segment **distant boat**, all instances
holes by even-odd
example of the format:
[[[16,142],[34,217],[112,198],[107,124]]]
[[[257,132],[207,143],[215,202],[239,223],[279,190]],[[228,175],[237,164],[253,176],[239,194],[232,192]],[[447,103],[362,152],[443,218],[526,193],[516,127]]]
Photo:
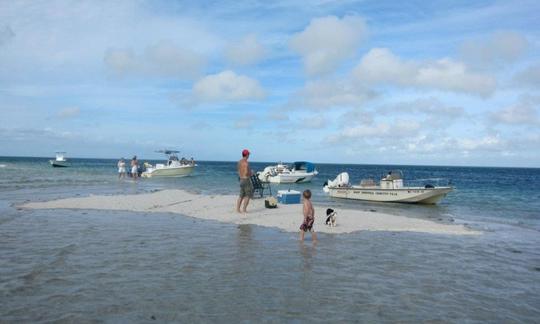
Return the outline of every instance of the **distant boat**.
[[[181,177],[190,175],[194,170],[196,166],[195,162],[183,159],[179,161],[177,154],[180,151],[168,150],[162,150],[156,152],[163,153],[167,155],[167,159],[166,163],[162,164],[157,164],[154,166],[147,164],[146,169],[140,176],[149,178],[154,177]]]
[[[70,166],[70,164],[65,158],[65,153],[67,152],[56,152],[56,156],[55,160],[49,160],[49,163],[54,167],[66,167]]]
[[[319,173],[315,168],[314,164],[307,162],[302,161],[300,162],[295,162],[290,166],[281,163],[281,162],[276,165],[267,167],[262,171],[257,173],[258,177],[262,182],[277,183],[302,183],[309,182]]]
[[[326,182],[322,189],[332,197],[359,200],[382,202],[417,203],[422,204],[435,204],[453,190],[453,186],[435,186],[431,184],[427,184],[423,186],[403,186],[403,176],[401,171],[391,171],[388,175],[382,178],[378,185],[371,179],[365,179],[360,182],[360,185],[351,185],[349,182],[349,177],[348,173],[344,172],[338,175],[335,180]]]

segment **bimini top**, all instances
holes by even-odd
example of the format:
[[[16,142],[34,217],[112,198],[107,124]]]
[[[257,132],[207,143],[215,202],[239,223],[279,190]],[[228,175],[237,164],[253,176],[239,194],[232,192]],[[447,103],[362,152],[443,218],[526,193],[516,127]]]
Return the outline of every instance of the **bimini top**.
[[[180,151],[172,150],[159,150],[154,152],[159,153],[163,153],[167,155],[175,154],[176,153],[180,153]]]
[[[293,162],[293,169],[296,170],[304,170],[307,172],[314,172],[315,170],[315,166],[313,163],[304,161]]]

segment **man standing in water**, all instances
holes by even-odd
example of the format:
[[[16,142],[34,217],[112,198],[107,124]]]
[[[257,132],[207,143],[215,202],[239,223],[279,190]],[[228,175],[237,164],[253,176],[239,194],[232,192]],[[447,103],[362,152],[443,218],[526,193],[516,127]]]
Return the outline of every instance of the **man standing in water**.
[[[131,175],[135,181],[138,177],[138,163],[137,156],[134,156],[131,161]]]
[[[246,148],[242,152],[242,159],[238,161],[237,168],[238,173],[240,180],[240,193],[238,198],[237,203],[236,209],[238,213],[247,213],[247,206],[251,197],[253,193],[253,187],[250,178],[252,174],[249,165],[248,160],[250,153]],[[240,209],[242,205],[242,210]]]

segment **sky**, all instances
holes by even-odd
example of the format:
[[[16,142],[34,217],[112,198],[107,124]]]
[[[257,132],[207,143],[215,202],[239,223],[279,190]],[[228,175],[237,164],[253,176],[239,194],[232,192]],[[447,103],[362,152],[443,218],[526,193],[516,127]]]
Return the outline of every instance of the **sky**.
[[[534,1],[278,1],[22,1],[0,1],[0,156],[54,156],[55,150],[67,151],[67,157],[108,158],[130,157],[135,154],[143,158],[161,158],[156,149],[179,149],[182,155],[200,160],[231,161],[239,159],[243,148],[250,149],[253,161],[287,161],[304,160],[327,163],[540,167],[540,2]]]

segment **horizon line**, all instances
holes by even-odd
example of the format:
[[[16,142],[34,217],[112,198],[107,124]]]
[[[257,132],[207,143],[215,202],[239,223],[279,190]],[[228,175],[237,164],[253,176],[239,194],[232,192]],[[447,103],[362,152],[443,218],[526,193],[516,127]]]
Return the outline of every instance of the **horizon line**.
[[[380,163],[347,163],[325,162],[311,162],[315,164],[330,165],[344,165],[385,166],[395,166],[438,167],[452,167],[461,168],[465,167],[478,168],[501,168],[524,169],[540,169],[540,167],[528,166],[494,166],[486,165],[488,166],[474,165],[452,165],[420,164],[412,164]],[[88,157],[71,157],[68,159],[76,159],[99,160],[119,160],[119,158]],[[0,155],[0,158],[27,158],[50,159],[54,157],[32,156],[8,156]],[[202,162],[220,162],[233,163],[238,161],[236,160],[197,160],[195,161]],[[251,162],[256,163],[278,163],[275,161],[263,161],[251,160]],[[150,159],[144,158],[138,158],[138,160],[162,160],[151,158]],[[283,162],[284,160],[279,161]]]

